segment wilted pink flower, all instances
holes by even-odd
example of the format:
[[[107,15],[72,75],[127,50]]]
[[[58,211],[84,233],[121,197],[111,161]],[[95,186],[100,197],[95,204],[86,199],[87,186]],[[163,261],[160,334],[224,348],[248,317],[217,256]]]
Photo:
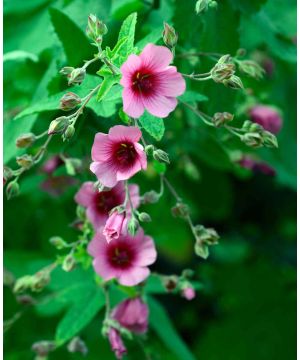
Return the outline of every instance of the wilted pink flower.
[[[252,121],[257,123],[261,125],[264,129],[272,133],[276,134],[281,130],[282,124],[282,119],[280,115],[276,110],[271,107],[262,105],[257,105],[252,108],[249,112]]]
[[[240,160],[239,161],[239,165],[242,166],[242,167],[253,171],[253,172],[260,173],[270,176],[274,176],[277,174],[276,173],[275,169],[268,164],[264,162],[261,162],[252,158],[251,156],[245,156]]]
[[[125,234],[126,232],[127,223],[126,212],[118,213],[118,211],[114,211],[109,217],[105,225],[103,230],[103,234],[106,238],[107,242],[109,242],[113,240],[114,239],[118,239],[121,234]]]
[[[134,237],[127,235],[121,235],[119,238],[107,243],[101,229],[100,229],[89,244],[88,249],[89,254],[94,257],[93,265],[97,273],[106,281],[114,278],[118,279],[119,283],[126,286],[134,286],[146,279],[150,272],[148,266],[155,262],[157,254],[154,243],[151,237],[145,235],[141,228]]]
[[[143,114],[145,109],[151,114],[155,116],[165,118],[174,110],[177,104],[176,97],[182,95],[186,88],[184,79],[181,74],[177,72],[176,66],[169,66],[173,58],[172,52],[167,47],[148,44],[139,56],[134,54],[130,55],[125,63],[121,67],[122,77],[120,83],[124,87],[122,95],[124,111],[130,116],[134,118],[138,118]]]
[[[122,302],[115,307],[112,312],[111,316],[120,323],[121,326],[126,328],[134,333],[141,334],[146,332],[148,328],[148,322],[149,310],[147,304],[142,301],[140,297],[135,297],[137,298],[128,299]]]
[[[42,167],[42,171],[50,175],[61,165],[64,164],[63,160],[58,156],[56,155],[50,158],[44,163]]]
[[[139,128],[132,126],[130,127],[119,125],[111,128],[108,134],[98,133],[96,134],[92,148],[92,158],[93,162],[90,167],[91,171],[96,174],[99,181],[104,185],[108,187],[113,187],[119,181],[128,179],[142,169],[146,169],[147,165],[147,159],[142,145],[138,143],[142,135]]]
[[[196,293],[193,287],[185,287],[182,291],[182,295],[185,299],[190,300],[194,299],[196,295]]]
[[[108,334],[108,337],[111,347],[115,354],[117,359],[122,359],[123,355],[127,353],[127,351],[125,347],[121,337],[118,331],[114,328],[110,327]]]
[[[75,200],[79,205],[83,206],[87,209],[86,213],[88,218],[91,222],[96,230],[101,226],[105,225],[109,215],[109,212],[115,207],[124,203],[125,197],[125,192],[124,183],[122,182],[117,183],[117,185],[109,190],[99,192],[95,187],[93,182],[86,182],[82,184],[80,189],[75,196]],[[138,185],[134,184],[129,184],[129,192],[132,204],[134,208],[138,207],[140,202],[139,193],[139,189]]]

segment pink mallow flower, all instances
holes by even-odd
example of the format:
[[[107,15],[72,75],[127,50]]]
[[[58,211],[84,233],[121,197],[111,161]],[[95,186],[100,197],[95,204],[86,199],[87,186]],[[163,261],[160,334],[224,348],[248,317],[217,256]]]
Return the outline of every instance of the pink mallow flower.
[[[107,243],[106,239],[102,232],[102,229],[99,230],[89,244],[88,249],[89,254],[94,257],[93,264],[95,271],[106,281],[115,278],[118,280],[121,285],[130,286],[136,285],[146,279],[150,273],[148,266],[155,262],[157,255],[154,243],[151,237],[145,236],[143,231],[141,228],[134,237],[122,234],[119,238]]]
[[[177,97],[183,94],[186,88],[185,82],[181,74],[177,70],[176,66],[169,66],[173,58],[172,52],[167,47],[148,44],[139,56],[134,54],[130,55],[125,63],[121,67],[122,77],[120,83],[124,88],[122,94],[124,111],[130,116],[134,118],[138,118],[143,114],[145,109],[151,114],[158,117],[165,118],[176,108],[177,102]]]
[[[138,143],[142,135],[142,134],[139,128],[132,126],[130,127],[119,125],[111,128],[108,134],[100,133],[96,134],[92,148],[92,159],[93,161],[90,167],[91,171],[95,174],[100,182],[107,187],[112,187],[116,185],[118,181],[127,180],[139,171],[147,168],[147,158],[142,145]]]
[[[80,205],[87,209],[86,213],[88,218],[93,225],[96,231],[100,226],[104,226],[109,216],[109,212],[115,207],[124,203],[125,197],[125,192],[124,183],[120,182],[114,187],[108,190],[104,190],[99,192],[95,187],[93,182],[84,182],[75,196],[75,201]],[[129,184],[129,192],[131,199],[132,204],[134,208],[138,207],[140,202],[139,191],[138,185],[134,184]]]
[[[119,238],[121,234],[126,234],[127,225],[128,221],[127,222],[126,212],[119,213],[118,211],[114,211],[109,217],[107,221],[103,230],[103,235],[105,236],[108,243],[113,240]]]
[[[182,295],[185,299],[190,300],[194,299],[196,295],[196,293],[193,287],[185,287],[182,291]]]
[[[279,113],[273,108],[269,106],[262,105],[258,105],[251,108],[249,112],[251,120],[256,123],[260,125],[266,130],[274,134],[276,134],[281,130],[282,126],[282,119]]]
[[[122,302],[116,306],[113,310],[111,315],[113,319],[117,320],[120,324],[120,325],[137,334],[142,334],[146,332],[148,328],[148,322],[149,310],[147,304],[142,301],[140,297],[135,297],[137,298],[128,299]]]
[[[110,327],[108,334],[108,338],[112,349],[117,359],[122,359],[123,355],[125,355],[127,352],[121,337],[118,331],[114,328]]]

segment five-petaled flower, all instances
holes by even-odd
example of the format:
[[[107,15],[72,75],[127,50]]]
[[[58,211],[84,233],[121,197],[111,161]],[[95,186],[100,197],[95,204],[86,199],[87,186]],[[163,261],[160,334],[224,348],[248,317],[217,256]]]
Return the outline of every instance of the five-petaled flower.
[[[84,182],[75,196],[75,201],[80,205],[87,208],[86,214],[93,226],[96,231],[100,226],[104,226],[109,216],[109,212],[115,207],[124,203],[125,197],[125,192],[124,183],[120,182],[113,188],[104,190],[99,192],[95,187],[93,182]],[[133,207],[136,208],[139,206],[140,200],[139,193],[139,189],[138,185],[134,184],[128,185],[129,193]]]
[[[143,114],[145,109],[151,114],[155,116],[165,118],[174,110],[177,104],[176,97],[183,94],[186,87],[184,79],[175,66],[169,66],[173,58],[172,52],[167,47],[148,44],[139,56],[134,54],[130,55],[125,63],[121,66],[122,77],[120,83],[124,87],[122,95],[123,99],[123,107],[125,112],[130,116],[134,118],[138,118]]]
[[[100,133],[96,134],[92,148],[92,159],[93,161],[90,167],[91,171],[96,174],[99,181],[104,185],[108,187],[112,187],[116,185],[118,181],[127,180],[142,169],[146,170],[147,164],[147,158],[142,145],[138,143],[142,135],[139,128],[132,126],[127,127],[127,126],[118,125],[111,128],[108,134]]]
[[[89,254],[94,257],[93,264],[96,272],[106,281],[115,278],[118,280],[121,285],[130,286],[134,286],[145,280],[150,273],[148,266],[155,262],[157,254],[154,243],[151,237],[145,236],[143,231],[141,228],[134,237],[122,234],[119,238],[107,243],[106,239],[100,229],[89,244],[88,249]]]

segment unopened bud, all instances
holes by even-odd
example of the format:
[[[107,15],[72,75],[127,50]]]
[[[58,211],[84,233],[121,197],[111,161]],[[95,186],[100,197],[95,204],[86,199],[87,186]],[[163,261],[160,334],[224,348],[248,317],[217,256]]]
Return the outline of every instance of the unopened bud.
[[[6,166],[4,166],[3,169],[3,177],[5,181],[9,180],[10,179],[14,176],[14,173],[12,169]]]
[[[88,25],[86,31],[87,36],[91,39],[98,43],[98,42],[102,42],[102,37],[108,32],[107,27],[102,21],[98,19],[96,15],[90,14],[88,18]]]
[[[162,279],[163,284],[167,291],[171,291],[175,290],[178,284],[178,280],[179,280],[177,276],[176,275],[173,275],[169,276],[164,276]]]
[[[28,134],[23,134],[17,138],[16,142],[16,146],[19,148],[25,148],[31,146],[35,141],[36,140],[36,136],[32,133],[26,133]]]
[[[265,71],[259,64],[253,61],[249,60],[243,60],[245,61],[240,61],[238,62],[239,68],[239,70],[249,76],[254,78],[258,80],[262,78],[263,78]]]
[[[151,222],[151,218],[149,214],[145,212],[142,212],[138,214],[138,217],[139,221],[144,222]]]
[[[263,139],[261,134],[259,133],[247,133],[241,136],[241,141],[248,146],[254,148],[258,148],[262,146],[263,146]]]
[[[72,138],[75,132],[75,128],[73,124],[72,124],[68,126],[64,132],[62,136],[63,137],[63,141],[64,141],[68,140]]]
[[[34,164],[34,160],[32,156],[27,154],[24,154],[24,155],[17,157],[16,160],[17,164],[21,167],[25,169],[27,169],[31,168]]]
[[[72,72],[75,68],[73,67],[65,67],[60,70],[60,74],[64,75],[68,77],[69,77]]]
[[[208,7],[209,0],[199,0],[196,2],[195,9],[196,13],[199,14],[203,12],[207,11]]]
[[[171,210],[174,217],[178,217],[183,218],[185,219],[188,215],[189,217],[189,209],[187,205],[183,203],[177,203]]]
[[[8,184],[6,188],[6,195],[8,200],[19,195],[19,184],[14,180],[9,183]]]
[[[77,84],[81,84],[83,81],[86,75],[86,70],[82,68],[75,68],[68,77],[68,85]]]
[[[209,1],[209,5],[208,3],[209,8],[215,9],[219,6],[218,5],[217,1]]]
[[[194,235],[195,233],[196,241],[199,242],[204,243],[208,245],[214,245],[218,244],[219,236],[215,229],[211,228],[206,228],[202,225],[195,225],[193,229]]]
[[[243,131],[245,132],[249,132],[251,127],[253,124],[253,122],[249,120],[245,120],[247,121],[244,121],[242,128]]]
[[[221,57],[221,62],[219,61],[214,67],[211,71],[211,76],[213,80],[217,83],[220,83],[230,79],[234,74],[235,70],[235,66],[234,63],[224,63]]]
[[[32,276],[28,275],[26,275],[16,280],[13,290],[13,292],[17,294],[20,293],[21,293],[30,288],[32,284]]]
[[[262,135],[263,139],[263,145],[270,148],[278,148],[278,143],[277,139],[275,135],[267,131],[264,131]]]
[[[168,155],[166,152],[160,149],[157,149],[153,151],[153,158],[159,162],[165,163],[169,164],[170,163]]]
[[[40,341],[33,344],[31,349],[38,355],[42,357],[43,357],[47,356],[49,352],[53,351],[56,347],[54,342],[50,341]]]
[[[76,261],[72,254],[68,254],[65,258],[62,265],[62,269],[67,272],[73,271],[76,265]]]
[[[158,202],[160,198],[160,194],[159,194],[153,190],[150,191],[145,193],[142,198],[144,204],[153,204]]]
[[[215,113],[212,119],[213,124],[217,127],[219,127],[233,120],[234,117],[235,116],[227,112],[222,112],[224,113],[217,112],[219,113]]]
[[[88,349],[84,341],[79,337],[74,337],[69,343],[67,347],[68,351],[72,353],[78,352],[84,355],[87,355],[88,351]]]
[[[169,47],[172,48],[176,46],[178,40],[178,36],[174,28],[165,22],[164,23],[163,38],[164,43]]]
[[[232,89],[242,89],[244,88],[243,84],[241,80],[238,76],[234,75],[233,75],[228,79],[223,80],[223,84],[227,87],[231,88]]]
[[[56,118],[52,121],[51,122],[49,127],[48,132],[49,135],[63,133],[69,124],[69,118],[65,116],[64,116]]]
[[[131,218],[128,223],[127,226],[128,233],[132,236],[134,236],[136,233],[139,227],[139,222],[136,218],[135,216],[131,216]]]
[[[154,150],[155,150],[155,147],[152,145],[148,145],[145,147],[145,151],[147,155],[152,155]]]
[[[72,92],[69,92],[64,95],[63,96],[60,101],[60,109],[64,111],[68,111],[74,109],[77,105],[81,104],[81,98],[76,94]]]
[[[66,247],[67,243],[60,237],[58,236],[54,236],[56,237],[51,237],[49,240],[50,244],[54,246],[56,249],[60,250]]]
[[[50,272],[46,269],[38,272],[34,275],[32,277],[31,290],[34,292],[39,292],[43,290],[49,283],[51,279],[50,276]]]

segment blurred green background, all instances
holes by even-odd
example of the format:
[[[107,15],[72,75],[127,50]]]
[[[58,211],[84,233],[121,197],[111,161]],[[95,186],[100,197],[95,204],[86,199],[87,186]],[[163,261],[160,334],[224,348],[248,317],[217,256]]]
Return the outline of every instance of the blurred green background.
[[[247,58],[257,59],[263,64],[271,64],[272,68],[261,82],[243,77],[245,86],[258,103],[270,104],[280,108],[283,118],[283,128],[278,136],[279,150],[254,150],[255,155],[272,166],[277,171],[274,177],[244,171],[231,161],[236,150],[252,153],[237,141],[225,141],[222,131],[208,129],[187,109],[180,106],[165,122],[166,132],[159,146],[170,154],[172,163],[168,170],[168,177],[179,193],[190,206],[194,222],[217,228],[221,236],[220,245],[211,249],[211,256],[205,261],[195,257],[193,250],[194,238],[184,221],[171,217],[170,208],[175,204],[168,192],[159,203],[145,207],[154,220],[146,226],[146,231],[155,239],[160,256],[152,269],[167,274],[178,273],[187,267],[196,269],[195,277],[203,283],[203,288],[190,303],[175,295],[161,295],[156,297],[165,306],[177,329],[198,360],[291,360],[296,358],[296,93],[296,0],[221,0],[217,10],[211,9],[200,17],[195,14],[195,0],[155,0],[151,1],[131,0],[4,0],[4,164],[14,167],[17,152],[14,142],[20,130],[44,131],[59,111],[48,111],[13,121],[14,116],[29,105],[65,89],[66,85],[57,71],[69,63],[57,33],[66,24],[54,22],[50,8],[57,8],[84,31],[88,15],[93,12],[107,23],[109,30],[104,42],[111,45],[115,43],[120,26],[125,17],[134,11],[138,12],[136,42],[158,41],[165,21],[173,25],[179,35],[177,55],[183,52],[215,52],[234,55],[240,47],[247,49]],[[4,231],[5,267],[17,277],[38,270],[41,264],[55,257],[55,251],[47,240],[55,234],[73,242],[78,233],[69,225],[74,220],[76,206],[73,199],[81,181],[94,178],[86,171],[76,176],[77,182],[62,188],[61,196],[55,197],[39,188],[47,176],[36,167],[23,177],[20,183],[21,195],[13,200],[4,202]],[[36,340],[53,339],[56,326],[63,314],[59,309],[52,314],[29,308],[4,335],[4,354],[6,360],[32,359],[34,355],[29,348]],[[107,116],[106,109],[98,110],[87,109],[80,122],[80,129],[65,151],[72,157],[89,157],[94,134],[120,122],[117,115]],[[201,84],[188,83],[188,87],[207,96],[209,100],[200,104],[200,109],[210,114],[220,111],[227,111],[238,114],[237,123],[248,118],[243,110],[246,100],[245,96],[212,82]],[[108,343],[101,337],[101,312],[81,333],[89,349],[88,359],[113,359]],[[203,57],[183,58],[179,56],[174,61],[182,73],[205,72],[213,64]],[[151,359],[177,359],[151,329],[147,344],[153,353]],[[4,319],[9,320],[23,307],[16,302],[10,288],[4,287]],[[159,188],[159,179],[150,166],[147,173],[135,176],[143,191]],[[69,46],[80,62],[87,56],[82,45],[69,33]],[[80,355],[69,354],[64,347],[50,355],[50,359],[80,359]],[[133,344],[128,343],[129,352],[128,359],[142,359],[144,354]],[[56,139],[51,146],[47,158],[61,149],[61,139]],[[57,175],[64,175],[66,170],[60,169]]]

